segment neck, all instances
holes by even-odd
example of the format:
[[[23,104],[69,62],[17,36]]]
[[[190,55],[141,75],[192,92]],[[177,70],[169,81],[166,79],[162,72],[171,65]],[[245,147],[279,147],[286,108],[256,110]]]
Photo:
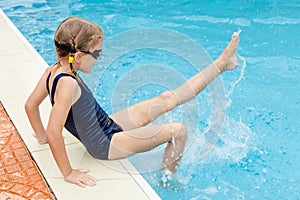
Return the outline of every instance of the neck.
[[[71,73],[76,74],[78,70],[78,65],[74,62],[71,64],[69,63],[67,59],[61,58],[63,59],[59,59],[58,64],[61,69],[65,72],[67,73]]]

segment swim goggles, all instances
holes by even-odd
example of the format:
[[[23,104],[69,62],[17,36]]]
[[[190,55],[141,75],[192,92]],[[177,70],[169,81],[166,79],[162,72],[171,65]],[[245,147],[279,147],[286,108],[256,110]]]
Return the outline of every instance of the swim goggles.
[[[100,50],[96,50],[92,52],[83,51],[79,51],[90,55],[95,59],[98,60],[98,57],[99,59],[102,55],[102,49],[98,49]]]
[[[54,39],[55,45],[56,47],[62,50],[69,52],[71,54],[75,54],[77,52],[76,49],[72,48],[67,45],[61,43],[55,40]],[[96,50],[92,52],[86,51],[81,51],[79,52],[85,53],[91,55],[94,59],[98,60],[97,59],[102,56],[102,49],[98,49],[100,50]]]

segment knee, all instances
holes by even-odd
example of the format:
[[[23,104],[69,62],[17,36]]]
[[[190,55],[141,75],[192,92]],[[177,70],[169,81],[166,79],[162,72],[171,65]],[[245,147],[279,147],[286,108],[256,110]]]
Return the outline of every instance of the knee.
[[[188,135],[188,131],[187,127],[183,124],[179,122],[174,122],[176,123],[172,123],[171,128],[171,129],[173,133],[172,133],[175,138],[180,139],[185,141],[186,140]]]
[[[165,110],[168,111],[169,111],[175,108],[178,104],[178,100],[175,94],[171,91],[168,91],[161,93],[159,96],[164,103]]]

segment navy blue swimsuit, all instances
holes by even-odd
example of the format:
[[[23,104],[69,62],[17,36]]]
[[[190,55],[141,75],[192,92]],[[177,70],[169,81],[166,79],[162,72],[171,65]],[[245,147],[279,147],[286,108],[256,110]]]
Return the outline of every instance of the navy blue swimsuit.
[[[72,105],[70,109],[64,126],[67,130],[79,140],[83,143],[89,153],[94,157],[100,159],[107,160],[109,151],[110,143],[112,136],[116,133],[122,131],[122,128],[111,119],[109,117],[97,102],[93,95],[86,85],[82,82],[77,81],[80,87],[81,91],[81,95],[77,101]],[[64,76],[68,76],[73,78],[77,80],[74,76],[66,73],[62,73],[57,75],[54,79],[52,86],[51,93],[49,91],[49,80],[51,73],[47,77],[46,87],[47,85],[48,94],[51,94],[50,98],[53,107],[54,103],[54,97],[56,89],[57,84],[60,78]]]

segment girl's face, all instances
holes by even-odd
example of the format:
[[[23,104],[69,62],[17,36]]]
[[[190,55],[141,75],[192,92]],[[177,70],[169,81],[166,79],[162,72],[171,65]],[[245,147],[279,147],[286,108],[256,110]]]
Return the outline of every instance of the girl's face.
[[[85,73],[89,73],[91,72],[93,67],[96,63],[99,58],[100,60],[100,58],[102,54],[102,39],[99,39],[99,41],[95,46],[90,48],[89,51],[90,52],[80,52],[84,55],[80,58],[80,63],[79,70]]]

